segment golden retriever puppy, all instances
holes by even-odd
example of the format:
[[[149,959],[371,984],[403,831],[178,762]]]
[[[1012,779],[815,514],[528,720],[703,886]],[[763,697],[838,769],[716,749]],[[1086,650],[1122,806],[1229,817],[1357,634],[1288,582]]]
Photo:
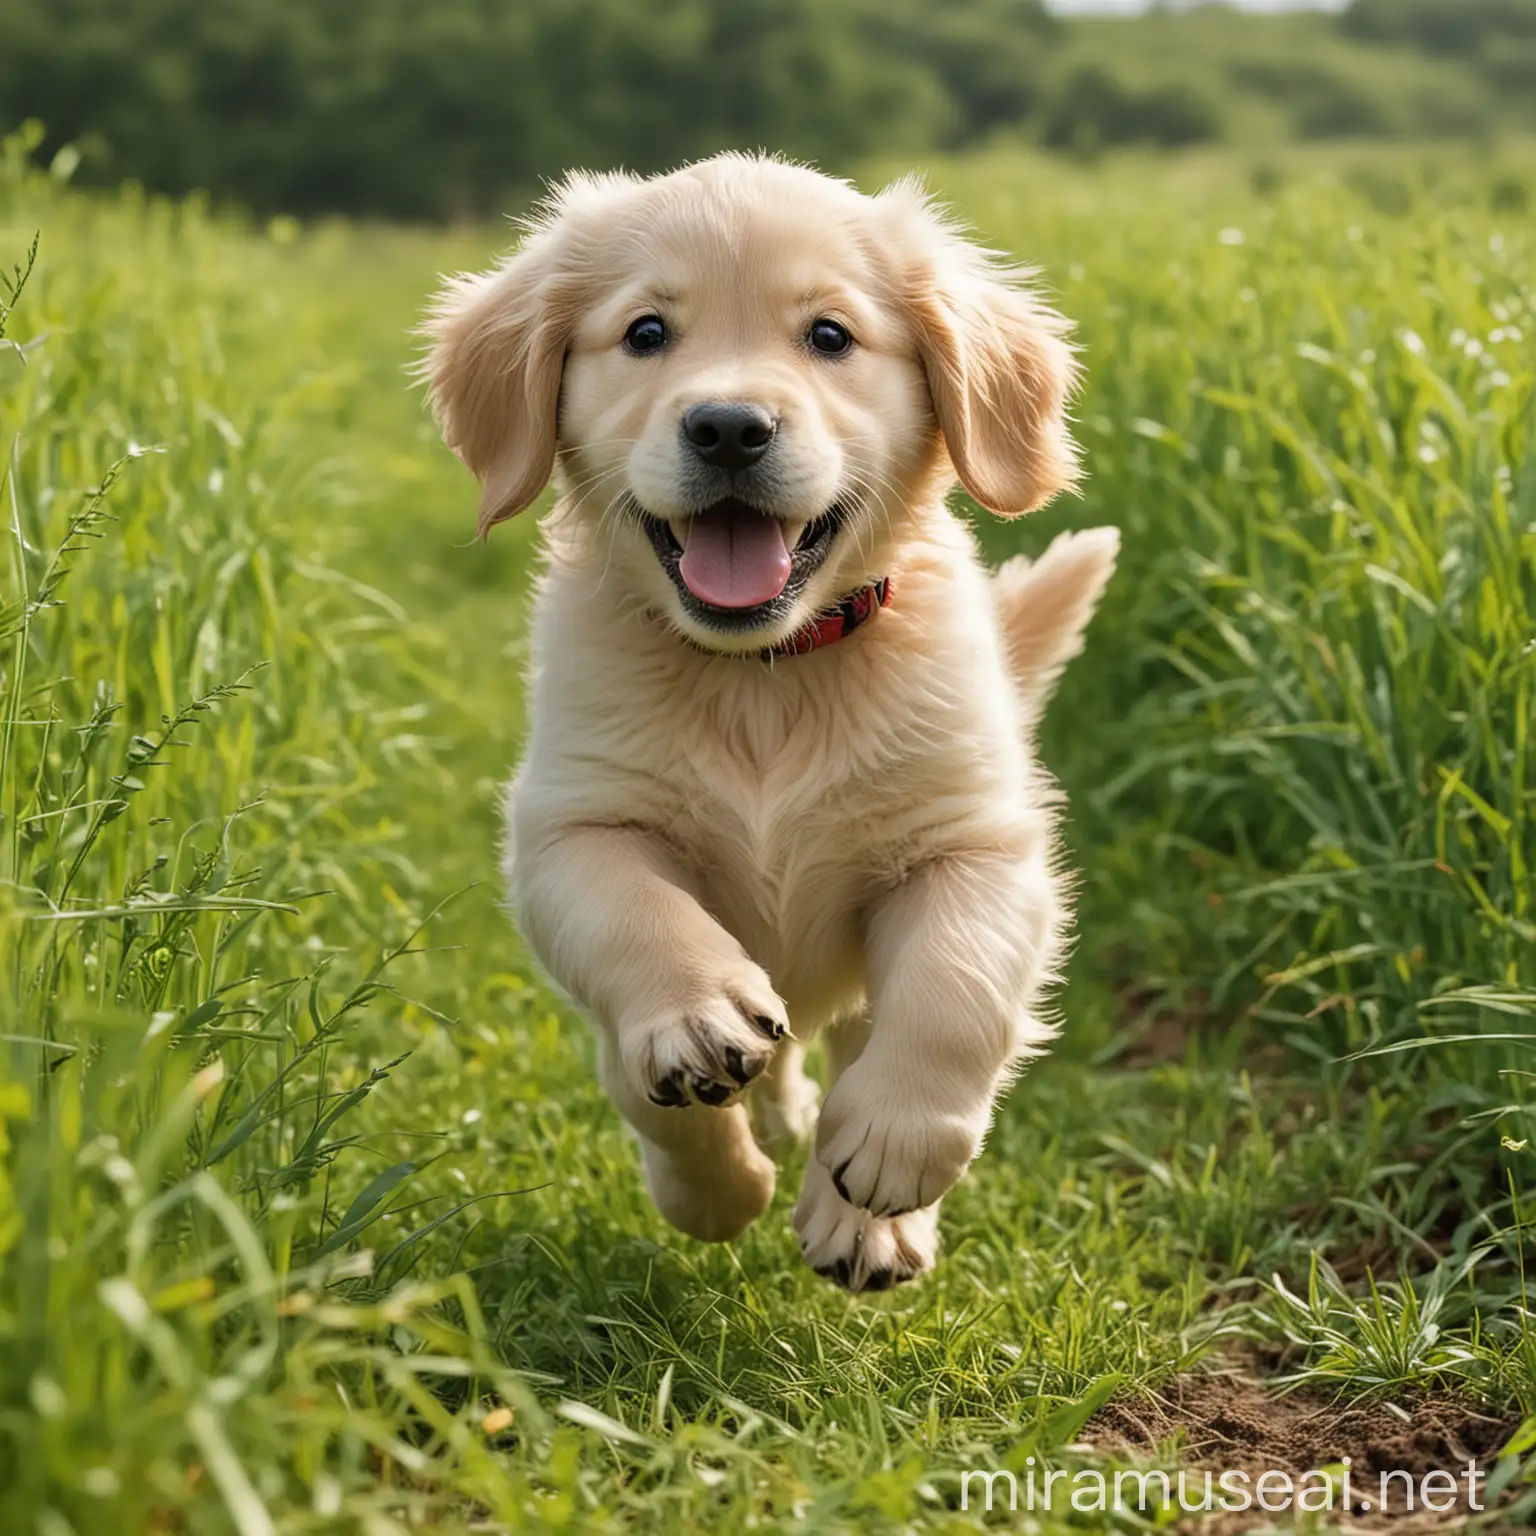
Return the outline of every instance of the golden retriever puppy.
[[[1060,954],[1067,902],[1055,864],[1051,790],[1031,757],[1031,719],[1079,638],[1116,557],[1111,529],[1060,540],[1043,561],[990,576],[945,498],[956,476],[980,505],[1004,516],[1031,510],[1074,482],[1078,464],[1064,414],[1075,371],[1063,324],[1014,272],[971,244],[906,181],[873,196],[791,163],[730,153],[657,178],[573,174],[551,195],[515,253],[489,272],[449,279],[432,310],[425,372],[445,439],[482,483],[482,533],[558,485],[534,613],[530,742],[509,796],[507,873],[520,928],[547,972],[595,1021],[603,1085],[637,1134],[654,1203],[674,1226],[705,1241],[733,1238],[770,1205],[776,1170],[758,1140],[816,1135],[793,1221],[809,1263],[851,1289],[881,1289],[933,1265],[938,1204],[978,1155],[1000,1088],[1053,1033],[1035,1010]],[[801,1042],[824,1029],[832,1082],[818,1118]]]

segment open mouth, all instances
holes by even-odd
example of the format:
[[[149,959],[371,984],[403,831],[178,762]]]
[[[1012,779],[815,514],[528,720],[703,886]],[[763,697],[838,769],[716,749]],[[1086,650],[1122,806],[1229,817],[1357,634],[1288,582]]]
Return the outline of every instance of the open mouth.
[[[727,497],[688,517],[661,519],[635,506],[659,560],[673,582],[689,615],[718,630],[750,630],[780,619],[799,596],[810,577],[825,560],[849,509],[839,501],[817,518],[797,523],[779,519],[735,497]]]

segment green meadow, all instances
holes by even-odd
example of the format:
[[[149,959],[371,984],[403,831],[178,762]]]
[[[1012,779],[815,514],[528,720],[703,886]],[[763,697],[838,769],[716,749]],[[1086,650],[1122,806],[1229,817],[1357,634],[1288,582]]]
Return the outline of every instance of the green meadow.
[[[1177,1512],[1010,1515],[961,1506],[965,1470],[1193,1465],[1200,1436],[1168,1409],[1225,1371],[1327,1407],[1473,1426],[1507,1523],[1536,1510],[1536,1329],[1525,1291],[1536,1187],[1536,240],[1530,151],[1322,150],[1053,164],[1018,151],[928,164],[931,182],[992,241],[1039,265],[1085,347],[1084,493],[1017,525],[977,525],[989,555],[1038,550],[1059,529],[1112,521],[1125,531],[1120,573],[1046,720],[1041,750],[1067,791],[1081,911],[1059,1050],[1014,1089],[982,1159],[950,1200],[938,1273],[884,1297],[852,1300],[803,1266],[788,1221],[801,1153],[789,1157],[771,1214],[730,1247],[693,1244],[654,1215],[625,1132],[595,1086],[587,1031],[543,985],[497,903],[498,792],[519,750],[533,516],[474,543],[472,484],[440,444],[408,375],[416,316],[438,272],[485,263],[509,232],[243,221],[192,202],[74,191],[11,143],[0,163],[0,1009],[0,1529],[7,1533],[262,1532],[1128,1530],[1172,1525]],[[1114,1443],[1108,1422],[1152,1425],[1143,1445]]]

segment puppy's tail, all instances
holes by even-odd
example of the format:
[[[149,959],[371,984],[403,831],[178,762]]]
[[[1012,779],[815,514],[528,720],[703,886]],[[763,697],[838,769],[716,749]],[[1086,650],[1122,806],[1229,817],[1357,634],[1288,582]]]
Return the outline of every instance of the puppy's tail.
[[[1115,568],[1120,542],[1119,531],[1111,526],[1060,534],[1036,562],[1019,556],[1004,563],[994,576],[995,598],[1017,685],[1026,704],[1035,711],[1044,705],[1067,664],[1082,651],[1084,631]]]

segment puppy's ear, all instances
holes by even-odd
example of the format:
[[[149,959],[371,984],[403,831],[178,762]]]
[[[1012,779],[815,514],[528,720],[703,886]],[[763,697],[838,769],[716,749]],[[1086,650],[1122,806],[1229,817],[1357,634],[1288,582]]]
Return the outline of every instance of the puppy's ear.
[[[881,195],[898,218],[899,294],[913,324],[934,408],[952,465],[965,489],[979,504],[1002,516],[1015,516],[1037,508],[1079,479],[1078,452],[1067,427],[1066,410],[1078,376],[1067,322],[1030,290],[1027,273],[1008,267],[970,242],[934,209],[917,185],[903,181]]]
[[[446,278],[423,328],[431,345],[422,371],[429,385],[433,412],[446,442],[482,483],[479,536],[533,503],[551,478],[557,443],[557,417],[562,368],[573,315],[568,293],[561,292],[559,230],[548,226],[535,232],[521,250],[490,271]]]

